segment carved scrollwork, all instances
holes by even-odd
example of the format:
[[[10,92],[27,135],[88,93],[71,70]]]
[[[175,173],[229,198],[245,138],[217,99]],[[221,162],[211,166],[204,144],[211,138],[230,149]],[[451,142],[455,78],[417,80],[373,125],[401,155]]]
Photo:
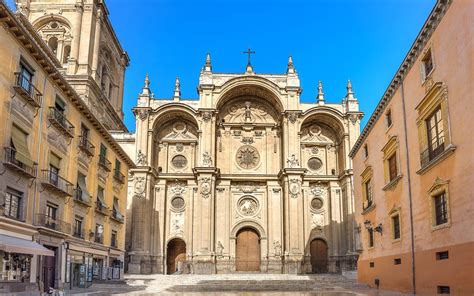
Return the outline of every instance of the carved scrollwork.
[[[146,182],[146,178],[142,176],[135,178],[134,191],[135,197],[138,198],[143,198],[145,195]]]
[[[200,177],[202,178],[199,178],[200,187],[199,185],[200,191],[200,193],[204,199],[210,197],[211,193],[211,178],[207,177]]]
[[[301,180],[297,178],[293,178],[289,180],[289,192],[291,197],[293,198],[297,198],[300,193],[301,189]]]

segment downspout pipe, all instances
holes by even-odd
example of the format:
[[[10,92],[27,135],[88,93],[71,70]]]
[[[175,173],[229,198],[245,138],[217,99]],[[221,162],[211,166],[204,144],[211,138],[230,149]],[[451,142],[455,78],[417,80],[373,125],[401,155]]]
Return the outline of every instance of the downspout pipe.
[[[406,119],[407,121],[406,112],[405,100],[404,89],[404,83],[402,80],[401,85],[401,93],[402,101],[403,117],[405,145],[406,159],[407,173],[408,189],[409,207],[410,227],[411,247],[412,269],[412,280],[413,294],[416,294],[416,274],[415,253],[414,230],[413,213],[413,207],[412,196],[411,183],[410,160],[410,155],[408,147],[407,124]]]

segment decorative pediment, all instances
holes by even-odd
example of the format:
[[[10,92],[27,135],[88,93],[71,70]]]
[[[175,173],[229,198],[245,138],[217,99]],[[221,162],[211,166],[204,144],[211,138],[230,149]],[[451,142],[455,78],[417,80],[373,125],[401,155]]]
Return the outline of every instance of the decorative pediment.
[[[319,125],[317,124],[312,124],[302,130],[301,143],[304,144],[309,144],[307,143],[325,145],[331,144],[334,144],[334,141],[330,138],[332,138],[331,133]]]
[[[221,119],[225,123],[242,123],[246,124],[267,123],[275,123],[277,117],[275,113],[271,107],[267,103],[262,101],[258,101],[253,98],[249,97],[242,97],[236,102],[230,104],[224,108],[223,113]]]
[[[431,186],[427,192],[430,193],[437,191],[440,189],[442,189],[446,188],[449,183],[449,180],[444,180],[437,177],[435,181],[432,186]]]
[[[197,131],[195,127],[183,121],[178,121],[171,124],[166,127],[161,131],[160,136],[161,141],[168,142],[196,142],[198,138],[197,135]]]

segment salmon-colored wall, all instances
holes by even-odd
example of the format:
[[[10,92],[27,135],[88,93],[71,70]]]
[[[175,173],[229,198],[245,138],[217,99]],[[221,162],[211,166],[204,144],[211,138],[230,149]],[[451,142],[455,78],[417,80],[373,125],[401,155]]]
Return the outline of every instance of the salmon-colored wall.
[[[406,119],[403,112],[402,89],[398,87],[388,104],[353,157],[356,218],[360,227],[363,250],[359,258],[358,280],[374,286],[374,278],[380,278],[380,288],[405,292],[413,292],[412,282],[410,205],[410,188],[412,201],[417,294],[435,295],[438,284],[450,286],[452,295],[474,295],[474,195],[471,190],[474,179],[474,137],[472,133],[474,126],[472,119],[474,112],[474,1],[454,0],[426,45],[421,51],[431,48],[435,66],[432,76],[433,83],[441,82],[447,86],[447,109],[449,125],[450,141],[456,148],[454,152],[424,172],[420,173],[420,145],[417,125],[418,111],[415,109],[427,93],[420,73],[422,57],[421,53],[403,80],[403,93],[405,100]],[[438,229],[432,228],[432,214],[429,191],[438,179],[448,181],[450,222],[448,226]],[[382,148],[392,136],[396,136],[398,141],[399,167],[401,178],[393,188],[386,190],[381,189],[385,186],[383,156]],[[373,175],[372,179],[375,205],[372,210],[363,212],[362,181],[361,174],[368,166],[372,167]],[[390,211],[399,209],[401,220],[401,240],[395,242],[392,238]],[[383,234],[374,231],[374,248],[368,248],[367,231],[363,225],[366,220],[371,221],[373,226],[382,224]],[[389,108],[392,112],[393,124],[388,130],[385,125],[384,114]],[[449,259],[436,262],[436,252],[449,250]],[[402,258],[402,265],[393,265],[393,258]],[[363,147],[367,143],[369,156],[365,157]],[[369,268],[369,262],[374,262],[375,268]],[[404,121],[406,121],[406,135]]]

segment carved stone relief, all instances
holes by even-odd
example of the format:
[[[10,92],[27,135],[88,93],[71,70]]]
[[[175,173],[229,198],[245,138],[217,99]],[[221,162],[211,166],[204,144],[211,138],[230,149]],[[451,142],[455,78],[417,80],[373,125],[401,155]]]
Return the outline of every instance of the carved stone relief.
[[[140,176],[135,178],[134,191],[134,193],[136,198],[142,198],[144,197],[145,187],[146,189],[145,177]]]
[[[204,152],[203,155],[202,162],[202,166],[205,167],[212,167],[213,163],[212,160],[212,158],[209,152]]]
[[[289,180],[289,192],[291,197],[293,198],[297,198],[301,190],[301,180],[297,178],[293,178]]]
[[[295,154],[292,154],[289,158],[288,156],[287,163],[288,167],[292,168],[296,168],[300,167],[300,165],[298,159],[297,159]]]
[[[66,154],[67,154],[68,142],[65,137],[65,136],[60,133],[53,128],[54,127],[49,127],[51,128],[48,128],[47,138],[49,143],[56,148]]]
[[[136,160],[137,164],[137,165],[146,166],[147,164],[147,158],[146,154],[144,154],[140,149],[137,154]]]
[[[277,240],[273,242],[274,253],[276,257],[278,257],[282,255],[282,247],[280,241]]]
[[[211,193],[211,178],[207,177],[201,177],[199,178],[200,188],[200,192],[203,198],[206,198],[210,197]]]
[[[260,156],[256,148],[252,146],[248,145],[246,145],[239,148],[236,154],[236,161],[239,166],[244,169],[251,169],[255,168],[258,164],[260,160]]]
[[[311,227],[312,229],[317,228],[322,228],[324,225],[324,213],[312,213],[311,216]]]
[[[252,216],[256,214],[259,208],[259,206],[258,202],[254,197],[248,196],[243,196],[245,197],[240,198],[237,205],[237,208],[240,214],[244,216]]]
[[[170,232],[171,236],[182,236],[184,233],[184,214],[183,212],[177,213],[172,212],[171,215],[170,220],[171,218],[170,228]]]

